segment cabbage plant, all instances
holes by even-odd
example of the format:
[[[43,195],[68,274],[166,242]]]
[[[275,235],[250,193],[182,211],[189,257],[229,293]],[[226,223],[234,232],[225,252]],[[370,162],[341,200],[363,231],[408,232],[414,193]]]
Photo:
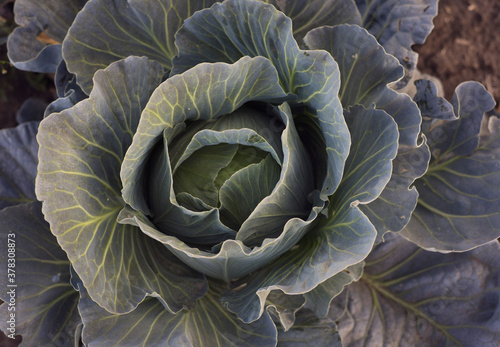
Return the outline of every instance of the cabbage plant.
[[[18,34],[37,24],[33,16],[9,38],[10,56],[16,67],[55,72],[59,99],[49,106],[42,122],[29,122],[0,133],[10,146],[1,149],[1,236],[9,245],[0,255],[5,264],[15,251],[16,276],[2,276],[2,285],[17,285],[14,299],[3,293],[1,329],[10,337],[21,333],[24,345],[66,345],[73,341],[91,346],[247,346],[470,345],[478,342],[493,347],[500,337],[498,263],[500,185],[498,117],[487,113],[495,106],[492,97],[478,82],[460,84],[451,103],[439,97],[431,81],[419,80],[414,98],[397,90],[411,79],[417,58],[410,45],[424,42],[436,11],[436,1],[305,1],[203,0],[107,1],[102,0],[55,2],[47,9],[68,19],[60,35],[62,42],[17,43]],[[36,9],[34,2],[18,0],[20,9]],[[15,325],[8,321],[13,310]]]

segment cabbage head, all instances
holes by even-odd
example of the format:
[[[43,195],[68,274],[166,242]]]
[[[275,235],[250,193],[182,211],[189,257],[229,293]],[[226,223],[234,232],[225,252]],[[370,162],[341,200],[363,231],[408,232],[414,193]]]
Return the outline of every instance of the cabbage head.
[[[41,122],[37,137],[40,146],[36,193],[43,204],[43,214],[72,265],[74,286],[80,291],[79,311],[84,325],[83,342],[90,345],[207,345],[275,345],[278,341],[314,341],[318,344],[339,341],[333,321],[323,318],[333,297],[361,274],[362,262],[387,231],[400,231],[408,222],[417,201],[417,191],[409,186],[426,171],[430,156],[424,140],[419,138],[421,116],[417,106],[409,96],[397,93],[387,85],[404,77],[404,69],[368,31],[356,25],[323,26],[300,35],[306,46],[297,44],[291,19],[271,5],[261,1],[228,0],[193,14],[175,34],[176,56],[158,58],[147,43],[127,58],[105,64],[95,74],[87,72],[89,65],[99,68],[92,55],[82,56],[75,33],[91,17],[105,16],[107,12],[94,10],[105,2],[90,1],[78,15],[63,44],[63,58],[89,97],[70,108],[50,115]],[[137,16],[137,27],[157,32],[160,39],[169,29],[146,21],[161,10],[152,6],[128,7],[122,13]],[[126,42],[124,31],[115,33],[116,42]],[[317,336],[318,328],[328,331]],[[88,31],[98,26],[85,25]]]

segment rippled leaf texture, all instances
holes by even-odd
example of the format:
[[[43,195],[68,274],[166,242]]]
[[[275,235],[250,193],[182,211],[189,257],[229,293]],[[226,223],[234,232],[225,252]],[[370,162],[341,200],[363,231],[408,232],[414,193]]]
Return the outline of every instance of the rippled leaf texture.
[[[76,77],[67,70],[66,62],[63,59],[57,68],[54,80],[55,86],[57,91],[58,99],[54,100],[45,110],[44,117],[46,117],[52,113],[57,113],[76,105],[80,101],[88,97],[76,83]]]
[[[184,346],[203,347],[208,345],[213,346],[276,346],[276,327],[267,313],[259,320],[251,324],[246,324],[242,322],[234,315],[230,313],[219,303],[216,295],[210,291],[202,298],[196,302],[195,308],[175,314],[169,313],[157,299],[151,298],[147,299],[132,312],[124,315],[111,314],[97,305],[90,299],[85,290],[81,290],[82,299],[80,301],[79,308],[85,325],[83,331],[83,342],[91,346],[173,346]]]
[[[409,188],[417,177],[421,176],[426,170],[430,155],[426,144],[418,141],[421,118],[417,105],[406,95],[398,93],[386,86],[402,77],[403,69],[394,57],[386,53],[381,45],[365,29],[351,25],[340,25],[332,28],[326,27],[313,30],[306,35],[305,41],[309,48],[324,49],[330,53],[339,64],[342,82],[339,94],[344,108],[358,104],[369,107],[374,104],[377,109],[383,110],[393,117],[398,125],[400,135],[398,155],[393,163],[393,171],[391,179],[378,199],[367,205],[360,206],[362,210],[376,227],[378,232],[378,242],[380,242],[384,233],[388,231],[399,231],[409,222],[411,214],[415,207],[418,195],[415,188]]]
[[[398,154],[393,161],[393,170],[391,178],[384,190],[376,200],[369,204],[361,206],[361,210],[369,217],[371,222],[376,226],[378,233],[376,243],[382,242],[384,234],[390,231],[397,232],[403,230],[406,225],[410,222],[412,214],[416,206],[418,194],[416,189],[412,185],[416,179],[422,176],[427,170],[430,157],[430,152],[428,147],[424,138],[421,144],[416,147],[400,146],[398,150]]]
[[[436,119],[456,119],[453,109],[453,106],[445,99],[437,96],[438,91],[433,81],[421,79],[414,82],[417,91],[413,99],[417,104],[424,120],[429,121],[429,118]],[[430,122],[424,122],[424,131],[426,131],[425,126],[430,126]]]
[[[397,83],[401,88],[407,84],[417,64],[418,54],[410,49],[413,44],[423,44],[433,28],[432,20],[437,14],[437,0],[355,0],[363,19],[362,26],[377,38],[378,42],[383,46],[388,53],[394,55],[405,68],[405,77]]]
[[[418,205],[408,226],[401,234],[425,249],[445,252],[468,250],[500,237],[500,123],[497,117],[483,117],[484,113],[494,107],[493,97],[477,82],[466,82],[457,87],[451,105],[431,92],[427,96],[427,105],[443,104],[448,109],[452,107],[454,115],[444,117],[438,112],[438,119],[428,119],[423,126],[423,130],[428,139],[432,154],[432,160],[427,172],[415,185],[419,193]],[[481,125],[484,129],[484,133],[480,135]]]
[[[19,25],[10,36],[7,44],[8,50],[8,55],[10,60],[16,68],[23,70],[38,72],[55,72],[61,59],[61,43],[78,12],[85,4],[88,0],[46,0],[42,1],[32,0],[16,0],[14,7],[15,22]]]
[[[299,312],[303,312],[304,310],[305,299],[303,295],[288,295],[280,291],[272,291],[266,299],[267,310],[271,315],[271,316],[283,331],[288,331],[291,327],[295,325],[296,320],[296,316]]]
[[[38,157],[37,159],[38,147],[36,136],[39,122],[28,122],[22,124],[15,128],[11,128],[0,130],[0,210],[6,207],[24,203],[32,202],[36,200],[35,191],[35,179],[37,172]]]
[[[40,145],[38,174],[36,186],[37,197],[44,202],[43,212],[62,248],[66,251],[71,262],[93,300],[111,312],[127,312],[133,309],[147,296],[157,296],[169,310],[178,311],[185,305],[189,305],[206,291],[206,283],[202,276],[184,266],[161,246],[146,236],[136,227],[118,224],[117,217],[120,211],[125,205],[121,197],[120,169],[124,155],[131,142],[141,114],[152,92],[161,81],[162,69],[160,65],[145,58],[131,57],[115,63],[95,76],[95,87],[89,98],[60,113],[50,115],[41,122],[38,137]]]
[[[337,322],[344,346],[477,346],[492,347],[497,346],[500,339],[500,248],[498,242],[493,242],[466,253],[444,254],[425,251],[395,234],[390,234],[385,237],[387,242],[378,246],[367,259],[363,276],[361,280],[351,285],[345,293],[335,299],[329,316]]]
[[[479,142],[480,131],[484,113],[494,108],[495,103],[490,93],[480,84],[476,82],[465,82],[458,86],[454,93],[451,105],[453,107],[454,117],[449,117],[450,119],[439,120],[440,115],[434,120],[432,115],[429,115],[429,119],[423,124],[423,131],[427,136],[432,154],[432,165],[442,162],[454,155],[466,156],[472,154],[478,146]],[[445,100],[439,97],[428,95],[430,102],[437,100]],[[495,141],[494,138],[489,141]]]
[[[217,1],[211,0],[115,0],[98,0],[89,2],[79,14],[70,29],[63,43],[63,56],[69,71],[76,74],[78,83],[86,94],[89,94],[93,86],[92,77],[98,69],[106,68],[111,63],[131,55],[145,56],[160,63],[166,70],[170,70],[172,58],[178,53],[174,41],[174,35],[185,19],[189,17],[196,11],[210,6]]]
[[[79,296],[70,283],[70,263],[65,253],[58,244],[42,214],[40,201],[5,208],[0,213],[0,241],[2,245],[0,252],[0,264],[3,268],[0,284],[3,288],[0,297],[5,302],[0,307],[0,329],[7,334],[11,333],[6,329],[10,326],[8,322],[11,313],[15,313],[15,325],[16,333],[23,336],[21,346],[54,346],[73,345],[75,338],[75,332],[80,319],[77,307]],[[15,249],[15,267],[9,269],[6,264],[14,264],[7,260],[12,258],[8,253],[8,246]],[[9,305],[11,301],[11,290],[15,291],[14,305]],[[14,282],[8,280],[13,278]]]

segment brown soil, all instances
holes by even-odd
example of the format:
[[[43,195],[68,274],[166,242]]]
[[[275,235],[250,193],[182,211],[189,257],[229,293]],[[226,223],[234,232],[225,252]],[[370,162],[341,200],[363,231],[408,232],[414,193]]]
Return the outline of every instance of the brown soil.
[[[434,20],[435,28],[428,38],[425,44],[415,48],[420,53],[418,68],[423,72],[431,74],[439,78],[443,82],[446,99],[451,99],[456,86],[462,82],[472,80],[482,83],[494,96],[498,107],[500,100],[500,34],[498,30],[500,26],[500,2],[496,0],[439,0],[439,15]]]

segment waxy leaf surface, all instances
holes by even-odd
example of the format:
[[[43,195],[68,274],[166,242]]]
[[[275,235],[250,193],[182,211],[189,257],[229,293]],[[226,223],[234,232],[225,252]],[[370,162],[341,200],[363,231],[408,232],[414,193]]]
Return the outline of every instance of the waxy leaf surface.
[[[322,26],[333,26],[346,23],[361,25],[362,19],[354,0],[270,0],[262,0],[273,5],[291,19],[293,23],[293,34],[299,45],[303,46],[303,37],[312,29]]]
[[[0,298],[5,302],[0,307],[0,329],[7,334],[12,333],[6,329],[11,327],[8,321],[12,312],[15,316],[15,332],[23,337],[21,346],[73,345],[77,328],[80,323],[80,318],[77,307],[79,296],[70,283],[70,263],[65,253],[58,244],[42,214],[40,201],[5,208],[0,211],[0,241],[3,247],[0,251],[0,264],[5,271],[0,279],[0,284],[3,289]]]
[[[458,87],[452,101],[454,116],[443,116],[438,111],[438,118],[425,120],[423,130],[428,139],[433,156],[428,171],[415,185],[419,193],[418,205],[408,226],[401,234],[424,249],[446,252],[468,250],[500,237],[500,122],[496,116],[484,117],[484,113],[494,106],[493,98],[480,84],[473,82],[465,82]],[[429,93],[427,104],[440,103],[447,104],[444,100]]]
[[[276,327],[267,313],[258,321],[251,324],[245,324],[234,315],[227,311],[218,301],[218,297],[210,291],[198,301],[194,307],[189,310],[174,314],[169,313],[159,301],[154,298],[148,298],[133,311],[127,314],[121,315],[111,314],[94,303],[83,289],[79,307],[85,326],[83,330],[83,341],[90,346],[114,345],[125,346],[185,346],[202,347],[207,345],[220,347],[225,346],[276,346]]]
[[[44,201],[43,212],[60,244],[67,254],[92,299],[111,312],[130,312],[147,296],[154,296],[162,300],[165,307],[175,312],[190,304],[207,290],[204,278],[182,264],[155,241],[146,236],[135,226],[117,224],[118,213],[126,206],[121,197],[120,171],[124,155],[130,144],[142,111],[152,92],[161,81],[162,69],[160,65],[145,58],[129,57],[96,74],[94,89],[89,98],[60,113],[51,115],[42,121],[38,135],[40,146],[38,175],[36,187],[38,199]]]
[[[278,347],[314,347],[318,346],[341,347],[343,346],[339,335],[336,328],[336,324],[330,318],[319,318],[310,311],[306,310],[302,310],[297,313],[297,318],[293,327],[289,330],[285,331],[282,329],[278,329]]]
[[[98,69],[102,69],[114,62],[131,55],[144,56],[157,61],[168,71],[171,67],[171,61],[177,52],[174,42],[174,35],[185,19],[191,16],[195,11],[208,7],[216,1],[212,0],[152,0],[148,1],[136,0],[99,0],[89,2],[79,14],[70,29],[63,43],[63,55],[70,72],[76,74],[78,83],[88,95],[93,87],[92,77]]]
[[[238,313],[239,317],[245,321],[253,321],[261,315],[265,306],[265,300],[271,291],[280,290],[287,294],[305,294],[352,265],[361,262],[371,250],[376,236],[375,228],[361,211],[357,205],[370,202],[378,196],[389,179],[392,167],[391,161],[396,156],[398,134],[396,125],[392,118],[381,110],[367,109],[357,105],[347,116],[347,122],[354,142],[347,160],[344,175],[339,187],[332,197],[328,209],[328,218],[321,218],[310,227],[310,231],[289,251],[276,260],[237,282],[235,288],[223,295],[223,300],[231,311]],[[310,307],[316,307],[321,302],[330,301],[338,292],[328,291],[314,295],[306,296]],[[341,286],[346,284],[345,278],[339,277],[337,283]]]
[[[336,321],[344,346],[479,346],[492,347],[497,345],[500,337],[500,300],[499,263],[500,247],[498,242],[493,242],[466,253],[444,254],[425,251],[394,233],[386,235],[386,242],[377,246],[367,259],[361,280],[349,286],[347,290],[334,300],[329,316]]]
[[[38,155],[38,144],[36,140],[36,135],[39,122],[27,122],[15,128],[4,129],[0,130],[0,210],[6,207],[24,203],[32,202],[36,200],[35,191],[35,178],[37,173]]]
[[[410,188],[416,178],[420,177],[426,170],[429,159],[429,153],[427,145],[423,142],[418,140],[421,118],[417,105],[406,95],[400,94],[389,88],[388,84],[397,80],[402,76],[403,69],[394,57],[386,53],[376,39],[364,29],[354,25],[341,25],[334,27],[325,27],[312,30],[306,35],[305,41],[309,48],[324,49],[330,53],[338,63],[342,82],[339,95],[344,108],[360,104],[368,108],[375,104],[375,108],[383,110],[393,117],[399,127],[399,152],[394,162],[391,179],[379,198],[369,204],[361,206],[362,211],[368,216],[377,229],[379,243],[386,231],[399,231],[406,226],[415,207],[418,195],[415,188]]]

